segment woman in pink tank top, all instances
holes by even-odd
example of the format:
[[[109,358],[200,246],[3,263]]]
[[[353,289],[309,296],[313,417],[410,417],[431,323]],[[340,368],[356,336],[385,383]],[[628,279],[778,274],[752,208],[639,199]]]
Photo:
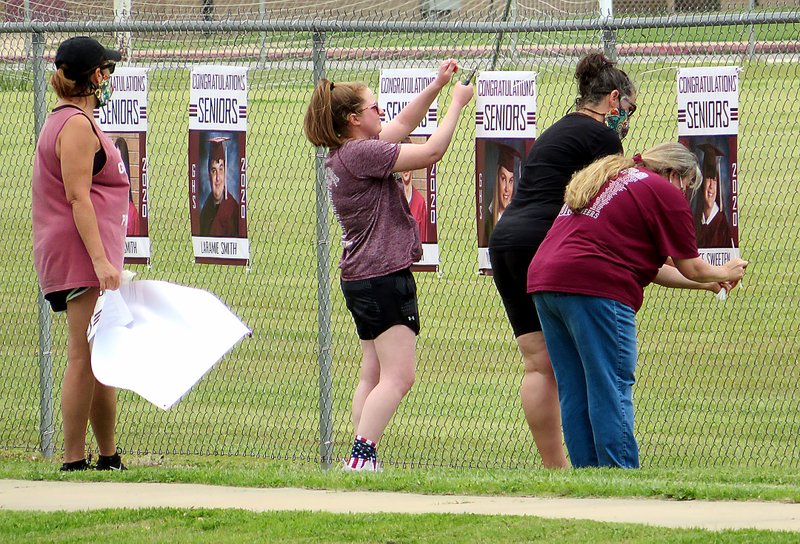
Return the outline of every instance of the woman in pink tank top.
[[[117,289],[120,283],[127,219],[129,182],[119,152],[93,120],[93,110],[107,103],[112,91],[110,76],[121,54],[88,37],[74,37],[59,45],[55,60],[56,71],[50,81],[59,99],[54,109],[45,121],[37,142],[32,181],[32,211],[34,262],[42,292],[56,313],[66,310],[68,327],[68,361],[63,380],[61,405],[64,425],[64,460],[61,470],[84,470],[93,467],[86,461],[86,429],[89,421],[97,440],[100,455],[94,468],[101,470],[124,470],[115,442],[116,390],[97,381],[92,373],[90,348],[86,333],[99,293],[105,289]]]

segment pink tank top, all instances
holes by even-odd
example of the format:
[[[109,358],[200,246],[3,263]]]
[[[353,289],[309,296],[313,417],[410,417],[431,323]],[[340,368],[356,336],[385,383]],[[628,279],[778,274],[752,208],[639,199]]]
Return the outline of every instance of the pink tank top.
[[[32,184],[32,215],[34,262],[41,289],[44,294],[81,287],[100,286],[90,258],[79,234],[73,218],[72,208],[67,199],[61,172],[61,165],[55,151],[57,138],[67,121],[75,115],[85,115],[79,108],[66,106],[53,112],[47,117],[39,136],[34,160]],[[93,128],[105,152],[106,162],[100,172],[92,177],[90,196],[95,212],[101,238],[107,258],[115,268],[122,271],[127,222],[129,181],[119,151],[91,118]]]

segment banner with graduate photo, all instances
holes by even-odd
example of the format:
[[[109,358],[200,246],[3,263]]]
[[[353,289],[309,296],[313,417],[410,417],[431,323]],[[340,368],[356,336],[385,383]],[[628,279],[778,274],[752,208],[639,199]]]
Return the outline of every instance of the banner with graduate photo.
[[[476,199],[476,215],[478,250],[478,266],[480,274],[491,275],[491,266],[488,251],[488,243],[495,225],[511,201],[523,167],[524,161],[536,138],[536,73],[531,71],[489,71],[480,73],[476,81],[476,141],[475,145]]]
[[[143,68],[119,67],[111,77],[112,85],[114,90],[112,99],[102,108],[95,109],[94,118],[102,130],[112,141],[119,151],[130,183],[125,252],[125,264],[149,264],[151,253],[148,220],[149,200],[147,146],[147,122],[148,82],[147,69]]]
[[[189,112],[189,186],[191,230],[196,263],[239,265],[249,265],[250,255],[247,233],[247,201],[246,197],[247,179],[246,155],[247,105],[247,68],[224,66],[199,66],[192,69],[191,78]]]
[[[722,265],[739,255],[739,169],[737,148],[738,144],[739,110],[739,67],[700,67],[679,69],[677,78],[678,122],[679,141],[697,156],[702,175],[702,181],[697,187],[688,191],[687,195],[693,214],[698,248],[701,256],[713,265]]]
[[[439,257],[437,226],[437,169],[435,164],[428,168],[399,173],[411,212],[415,219],[419,228],[423,251],[423,258],[412,266],[413,271],[438,271]],[[384,113],[380,121],[388,123],[412,100],[428,85],[435,80],[438,71],[426,69],[390,69],[381,71],[379,89],[378,104]],[[427,114],[409,137],[408,143],[424,143],[435,130],[438,125],[438,111],[437,100],[433,101]]]

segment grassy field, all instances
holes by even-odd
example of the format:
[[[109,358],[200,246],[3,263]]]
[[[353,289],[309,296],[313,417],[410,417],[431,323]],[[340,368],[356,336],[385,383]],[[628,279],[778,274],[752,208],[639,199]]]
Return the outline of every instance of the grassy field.
[[[675,68],[700,64],[741,65],[740,192],[742,254],[752,262],[746,283],[723,304],[704,294],[649,288],[639,319],[640,356],[635,397],[642,462],[647,467],[728,466],[798,468],[800,408],[796,393],[800,370],[797,333],[800,311],[797,289],[800,186],[795,167],[800,159],[800,106],[794,98],[800,90],[799,65],[776,56],[751,62],[740,58],[620,59],[639,87],[639,106],[626,147],[629,154],[661,141],[676,139]],[[188,209],[187,140],[188,71],[177,61],[163,63],[151,71],[149,118],[150,130],[152,266],[132,266],[140,278],[167,280],[211,290],[227,303],[254,331],[172,410],[164,413],[128,391],[120,394],[119,440],[125,452],[244,455],[278,459],[317,459],[318,451],[317,301],[313,150],[301,135],[301,121],[313,82],[305,62],[250,72],[248,155],[250,185],[248,209],[252,259],[249,269],[192,264]],[[474,113],[470,108],[439,171],[441,273],[417,275],[423,332],[419,339],[417,383],[380,444],[384,462],[406,466],[505,467],[531,468],[538,463],[516,396],[521,364],[491,279],[477,276],[474,212]],[[30,172],[33,149],[32,97],[14,72],[4,71],[1,95],[4,117],[0,158],[0,230],[1,317],[0,447],[33,450],[38,444],[38,393],[36,287],[30,252]],[[350,443],[349,400],[358,369],[357,340],[337,285],[338,229],[329,215],[331,312],[335,455],[343,457]],[[563,59],[520,57],[504,66],[539,72],[539,129],[545,129],[563,114],[574,100],[572,64]],[[328,72],[334,80],[363,79],[375,86],[380,66],[407,67],[410,63],[388,58],[357,70]],[[53,325],[54,382],[59,384],[65,355],[65,322],[59,315]],[[333,36],[329,48],[356,46],[352,36]],[[60,447],[60,421],[56,418],[56,444]]]
[[[311,489],[383,491],[438,495],[527,496],[548,497],[635,497],[667,500],[768,501],[791,503],[800,503],[800,474],[779,467],[645,468],[635,471],[608,469],[577,469],[566,471],[530,470],[524,467],[512,469],[401,467],[388,466],[379,474],[356,474],[339,470],[324,470],[316,463],[308,461],[269,460],[244,457],[166,455],[124,455],[129,471],[111,474],[94,471],[67,474],[57,471],[57,461],[42,459],[40,455],[0,450],[0,479],[43,481],[115,481],[133,483],[178,483],[267,488],[289,487]]]
[[[347,515],[312,512],[255,513],[235,510],[178,509],[113,510],[73,513],[0,512],[0,537],[9,542],[56,543],[83,542],[95,535],[102,534],[104,539],[129,543],[199,542],[218,543],[264,542],[325,543],[410,543],[442,544],[477,542],[513,543],[518,542],[609,543],[737,543],[768,542],[778,544],[796,542],[797,533],[749,530],[715,532],[695,529],[668,529],[641,525],[546,519],[524,516],[359,514]]]
[[[387,468],[382,474],[359,474],[323,470],[311,463],[271,461],[246,458],[163,456],[126,456],[130,471],[112,474],[93,472],[66,474],[56,472],[54,463],[17,453],[0,452],[0,478],[68,481],[161,482],[280,488],[289,487],[335,490],[407,492],[424,494],[559,497],[636,497],[685,501],[702,500],[797,502],[800,498],[800,483],[796,471],[760,468],[744,469],[642,469],[638,471],[599,469],[560,471],[411,468]],[[575,520],[550,520],[529,516],[423,515],[376,514],[342,515],[314,512],[285,512],[257,513],[229,510],[150,508],[137,510],[109,510],[73,513],[34,513],[0,512],[0,540],[11,542],[82,542],[97,535],[125,542],[385,542],[631,542],[795,542],[798,533],[747,530],[714,532]]]
[[[0,537],[9,542],[56,543],[83,542],[95,535],[102,534],[104,539],[129,543],[199,542],[218,543],[264,542],[325,543],[412,543],[441,544],[479,542],[511,543],[515,542],[614,543],[738,543],[767,542],[778,544],[796,542],[797,533],[748,530],[714,532],[694,529],[668,529],[641,525],[546,519],[523,516],[361,514],[347,515],[312,512],[255,513],[235,510],[181,509],[113,510],[73,513],[0,512]]]

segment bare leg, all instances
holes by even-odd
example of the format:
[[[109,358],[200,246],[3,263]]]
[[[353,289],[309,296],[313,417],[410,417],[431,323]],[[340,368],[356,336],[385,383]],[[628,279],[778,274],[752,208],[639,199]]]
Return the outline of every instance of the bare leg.
[[[90,409],[90,420],[92,428],[98,444],[100,455],[109,456],[116,454],[115,430],[116,414],[116,388],[107,386],[95,380],[94,392]]]
[[[380,369],[380,378],[377,384],[366,397],[356,433],[377,443],[404,396],[408,393],[415,380],[415,357],[416,337],[413,331],[404,325],[395,325],[377,337],[373,342]]]
[[[352,403],[352,419],[354,433],[358,429],[364,405],[367,397],[378,384],[380,377],[380,368],[378,358],[373,341],[369,341],[361,340],[362,356],[362,361],[359,382],[353,396]]]
[[[518,336],[517,341],[524,363],[524,374],[520,388],[520,396],[525,416],[545,468],[564,468],[568,466],[563,446],[559,403],[557,386],[554,374],[544,341],[543,332],[534,332]]]
[[[87,292],[67,304],[68,342],[68,360],[63,380],[61,405],[64,429],[64,441],[65,447],[64,462],[71,462],[86,458],[86,432],[95,384],[95,379],[91,369],[90,358],[90,350],[86,334],[88,326],[98,295],[98,289],[91,289]]]

